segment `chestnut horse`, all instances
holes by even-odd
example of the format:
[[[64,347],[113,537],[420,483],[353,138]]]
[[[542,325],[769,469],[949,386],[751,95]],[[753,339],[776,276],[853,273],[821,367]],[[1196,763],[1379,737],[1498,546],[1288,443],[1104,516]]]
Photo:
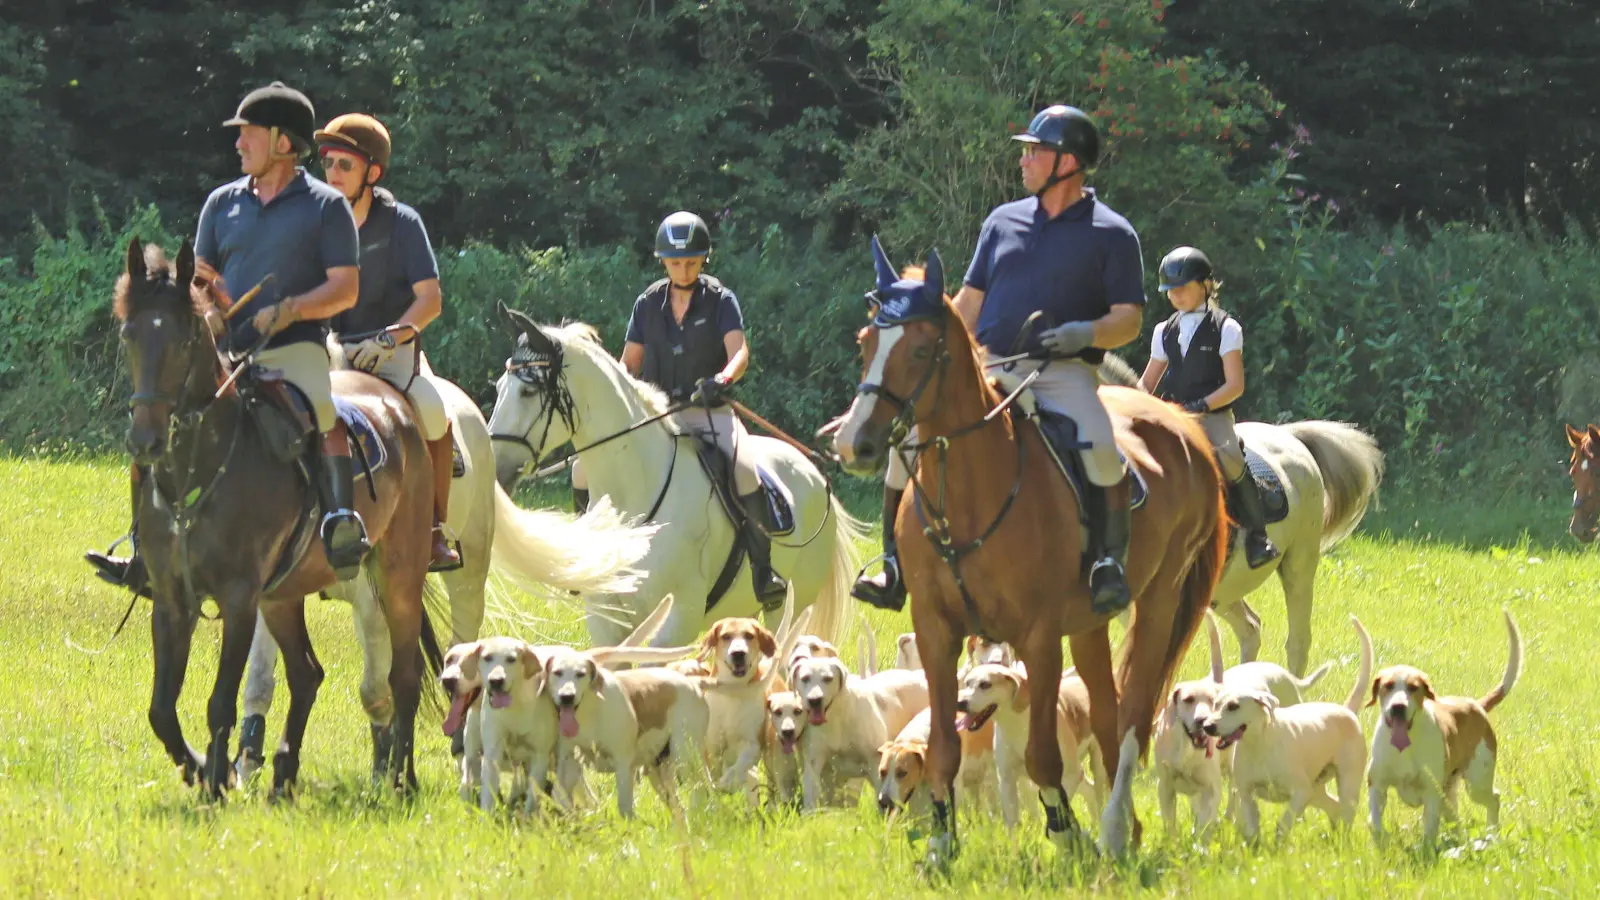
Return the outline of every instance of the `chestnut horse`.
[[[1072,659],[1089,690],[1093,732],[1108,765],[1116,760],[1114,784],[1101,819],[1100,849],[1115,856],[1140,837],[1132,805],[1130,779],[1148,744],[1157,709],[1207,607],[1222,569],[1228,533],[1221,479],[1205,435],[1192,416],[1137,390],[1104,385],[1099,392],[1115,423],[1119,447],[1144,476],[1149,497],[1133,517],[1127,577],[1133,600],[1131,625],[1116,675],[1107,628],[1112,616],[1093,613],[1085,578],[1076,494],[1056,465],[1036,425],[1013,404],[1000,413],[1003,396],[989,380],[975,340],[942,290],[942,267],[935,251],[922,274],[911,270],[899,279],[874,239],[878,279],[872,323],[858,335],[865,369],[857,396],[834,433],[834,447],[848,471],[863,475],[877,471],[891,451],[915,455],[912,484],[893,523],[910,596],[913,626],[929,685],[933,728],[928,751],[936,818],[929,854],[938,859],[956,849],[952,782],[959,765],[956,662],[966,636],[974,633],[1011,644],[1027,667],[1030,730],[1026,755],[1029,776],[1041,789],[1049,835],[1061,845],[1082,837],[1062,784],[1063,765],[1056,737],[1058,684],[1063,670],[1062,637],[1069,636]],[[908,443],[906,431],[914,422],[917,441]]]
[[[304,615],[304,597],[336,584],[320,541],[315,541],[276,585],[268,585],[306,510],[307,485],[295,466],[272,456],[239,390],[232,388],[206,318],[211,303],[191,288],[196,258],[187,240],[171,266],[156,245],[142,247],[136,237],[128,247],[125,274],[117,281],[115,309],[134,393],[127,448],[146,473],[136,486],[137,526],[151,583],[154,674],[149,722],[187,783],[202,782],[218,798],[231,781],[230,735],[238,719],[239,692],[259,612],[281,650],[291,696],[283,740],[273,759],[273,796],[290,793],[297,779],[304,730],[324,673],[310,643]],[[427,450],[406,399],[389,385],[364,373],[334,372],[334,393],[366,414],[390,461],[370,474],[372,492],[360,483],[354,495],[374,546],[362,565],[380,599],[391,642],[390,684],[395,702],[389,772],[396,786],[414,787],[413,732],[422,688],[424,654],[437,672],[440,653],[422,603],[431,531],[431,478]],[[208,748],[202,756],[186,743],[176,708],[203,599],[215,598],[222,626],[220,657],[207,711]]]
[[[1574,485],[1573,510],[1569,526],[1570,533],[1582,543],[1593,543],[1600,532],[1600,426],[1590,423],[1585,431],[1566,426],[1566,432],[1572,452],[1569,473]]]

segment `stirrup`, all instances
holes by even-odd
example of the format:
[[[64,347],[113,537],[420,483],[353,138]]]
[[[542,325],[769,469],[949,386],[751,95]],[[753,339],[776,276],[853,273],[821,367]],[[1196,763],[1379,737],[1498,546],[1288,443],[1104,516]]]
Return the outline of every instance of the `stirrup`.
[[[851,589],[851,596],[876,608],[894,612],[903,611],[908,596],[896,554],[886,553],[871,560],[863,567]],[[882,570],[879,575],[870,577],[865,574],[867,568],[877,562],[882,562]]]
[[[320,529],[320,534],[329,563],[339,581],[349,581],[357,574],[366,555],[371,549],[363,522],[358,512],[348,509],[338,509],[324,515]]]
[[[445,533],[442,524],[433,527],[431,556],[429,572],[443,572],[456,570],[464,567],[464,560],[460,550],[460,541],[451,542]]]
[[[1248,568],[1253,569],[1258,569],[1279,558],[1281,554],[1263,528],[1260,532],[1252,531],[1245,531],[1245,555]]]
[[[1090,569],[1088,580],[1091,596],[1091,609],[1097,615],[1119,614],[1131,604],[1131,596],[1122,563],[1108,555],[1095,562]]]

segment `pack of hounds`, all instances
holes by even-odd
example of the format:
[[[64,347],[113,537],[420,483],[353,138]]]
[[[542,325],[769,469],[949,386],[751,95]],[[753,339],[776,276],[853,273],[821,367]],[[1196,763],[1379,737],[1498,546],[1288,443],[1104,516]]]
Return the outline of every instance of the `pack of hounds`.
[[[866,672],[852,672],[829,641],[803,633],[810,614],[787,611],[776,635],[752,618],[717,620],[696,647],[645,647],[673,603],[670,597],[619,646],[578,650],[495,637],[451,647],[440,679],[451,700],[444,731],[463,730],[460,795],[488,812],[509,801],[534,815],[546,798],[564,810],[596,803],[585,770],[614,774],[618,813],[632,817],[637,776],[644,774],[669,810],[682,813],[676,782],[685,775],[759,805],[855,806],[864,782],[887,815],[925,817],[932,807],[924,770],[930,729],[927,686],[913,634],[900,634],[894,666],[878,671],[868,628],[858,655]],[[1222,807],[1247,842],[1260,837],[1260,800],[1284,805],[1276,836],[1284,840],[1307,807],[1322,808],[1337,827],[1353,823],[1364,774],[1372,835],[1381,842],[1386,799],[1392,789],[1407,806],[1423,808],[1423,840],[1436,840],[1442,818],[1455,819],[1458,784],[1485,810],[1489,830],[1498,828],[1499,796],[1494,787],[1498,743],[1488,715],[1511,692],[1520,673],[1522,646],[1516,623],[1505,613],[1511,652],[1500,684],[1480,699],[1437,695],[1424,671],[1399,664],[1373,674],[1372,642],[1359,621],[1350,617],[1360,643],[1359,673],[1344,704],[1309,701],[1304,696],[1334,665],[1329,661],[1301,679],[1271,662],[1250,662],[1223,669],[1220,636],[1208,613],[1211,677],[1175,684],[1157,720],[1151,759],[1168,834],[1179,834],[1177,796],[1188,796],[1195,838],[1210,838]],[[1025,669],[1008,646],[969,637],[957,708],[962,757],[955,788],[966,809],[999,814],[1008,830],[1019,824],[1029,724]],[[1090,729],[1088,690],[1069,668],[1057,694],[1057,728],[1067,794],[1081,796],[1092,813],[1104,807],[1110,781]],[[1369,749],[1358,714],[1365,705],[1379,713]]]

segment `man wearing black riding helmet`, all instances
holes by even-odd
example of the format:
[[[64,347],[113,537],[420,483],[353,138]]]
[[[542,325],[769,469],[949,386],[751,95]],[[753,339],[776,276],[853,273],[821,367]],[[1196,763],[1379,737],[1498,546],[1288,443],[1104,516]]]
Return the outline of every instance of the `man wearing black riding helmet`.
[[[699,216],[683,210],[666,217],[655,232],[655,256],[660,259],[668,276],[653,283],[635,300],[620,361],[629,373],[664,390],[675,404],[693,404],[669,419],[677,429],[714,441],[733,463],[735,487],[745,513],[745,541],[751,564],[755,595],[764,608],[774,609],[783,604],[788,582],[771,569],[769,536],[760,524],[769,517],[752,455],[739,451],[749,434],[728,403],[729,388],[743,376],[751,358],[737,296],[716,278],[702,271],[712,248],[709,228]],[[572,474],[575,507],[587,506],[587,482],[581,467],[574,463]]]
[[[434,484],[434,515],[430,571],[445,571],[461,566],[461,557],[445,533],[452,474],[452,428],[442,397],[430,379],[432,371],[420,347],[420,335],[441,313],[442,297],[436,260],[420,214],[377,183],[389,172],[392,147],[389,131],[377,118],[360,112],[337,116],[314,134],[326,181],[341,192],[351,205],[361,238],[360,290],[357,305],[339,316],[334,326],[353,367],[377,375],[408,396],[429,449]],[[346,342],[345,335],[357,336],[357,340]]]
[[[309,402],[320,437],[321,460],[316,479],[323,515],[320,531],[331,568],[343,579],[354,576],[371,545],[352,497],[353,470],[346,428],[334,413],[328,353],[324,344],[328,321],[356,303],[359,247],[355,222],[343,196],[329,186],[308,177],[298,163],[312,150],[316,113],[308,97],[278,81],[248,94],[224,127],[239,127],[235,145],[244,177],[213,190],[202,210],[195,240],[196,275],[224,310],[259,284],[261,290],[227,321],[220,346],[239,353],[263,343],[254,361],[264,368],[278,370]],[[103,579],[145,594],[149,590],[145,570],[136,548],[134,557],[123,559],[97,553],[86,554]]]
[[[996,207],[984,223],[973,259],[953,304],[988,352],[997,357],[1028,350],[1048,359],[1025,360],[1006,367],[1020,377],[1042,368],[1031,389],[1041,411],[1040,427],[1060,458],[1077,452],[1085,475],[1082,502],[1090,531],[1088,583],[1096,613],[1118,613],[1131,601],[1124,571],[1130,528],[1129,497],[1125,465],[1115,445],[1110,419],[1098,397],[1096,369],[1105,352],[1138,338],[1145,299],[1140,245],[1132,226],[1083,184],[1102,154],[1100,136],[1091,118],[1076,108],[1059,105],[1042,110],[1014,140],[1022,144],[1020,164],[1023,186],[1032,196]],[[892,534],[886,531],[884,569],[878,577],[858,579],[852,595],[875,606],[898,610],[906,601]],[[891,453],[885,496],[885,521],[892,521],[910,476],[903,459]],[[1043,319],[1041,330],[1024,335],[1025,325],[1037,312]]]

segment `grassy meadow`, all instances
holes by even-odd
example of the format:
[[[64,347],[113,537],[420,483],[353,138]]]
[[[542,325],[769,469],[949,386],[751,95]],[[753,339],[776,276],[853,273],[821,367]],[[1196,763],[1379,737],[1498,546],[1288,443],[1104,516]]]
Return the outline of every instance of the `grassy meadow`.
[[[183,787],[145,721],[151,675],[147,604],[137,607],[127,630],[99,655],[127,599],[94,579],[78,555],[125,529],[125,467],[120,461],[55,461],[0,458],[0,727],[0,896],[364,896],[717,897],[1106,896],[1593,896],[1600,878],[1600,719],[1594,699],[1600,640],[1595,608],[1600,562],[1561,535],[1566,504],[1506,496],[1486,504],[1408,506],[1392,497],[1363,531],[1327,557],[1319,575],[1314,658],[1340,661],[1312,697],[1341,701],[1354,678],[1356,643],[1345,616],[1356,612],[1373,635],[1379,665],[1404,661],[1426,669],[1443,692],[1479,696],[1499,679],[1508,652],[1499,608],[1515,612],[1527,644],[1522,681],[1493,716],[1500,739],[1501,834],[1483,841],[1483,811],[1462,797],[1463,826],[1447,829],[1438,853],[1419,850],[1420,812],[1389,803],[1390,844],[1377,850],[1366,835],[1364,795],[1355,829],[1335,832],[1321,812],[1307,812],[1286,847],[1245,848],[1229,827],[1206,847],[1164,837],[1152,777],[1141,776],[1136,794],[1146,844],[1130,862],[1064,859],[1046,842],[1035,802],[1016,836],[974,810],[963,809],[963,852],[945,875],[921,872],[921,839],[907,824],[886,825],[869,804],[808,815],[754,815],[735,797],[693,795],[686,825],[673,821],[650,791],[641,788],[638,820],[622,822],[610,806],[569,819],[530,822],[511,815],[486,816],[458,801],[448,745],[433,718],[419,726],[421,795],[406,802],[368,787],[368,731],[356,695],[360,664],[347,607],[315,600],[309,607],[312,634],[328,674],[306,738],[300,797],[293,805],[269,806],[259,783],[215,807]],[[181,708],[191,742],[200,743],[219,630],[202,623]],[[1265,657],[1281,661],[1284,617],[1276,583],[1252,599],[1266,624]],[[556,636],[576,640],[582,632],[575,608],[535,609]],[[908,618],[874,614],[868,618],[884,657]],[[268,734],[276,742],[288,698],[281,691]],[[611,799],[607,776],[590,776],[604,803]],[[1183,671],[1198,676],[1206,662],[1193,653]]]

